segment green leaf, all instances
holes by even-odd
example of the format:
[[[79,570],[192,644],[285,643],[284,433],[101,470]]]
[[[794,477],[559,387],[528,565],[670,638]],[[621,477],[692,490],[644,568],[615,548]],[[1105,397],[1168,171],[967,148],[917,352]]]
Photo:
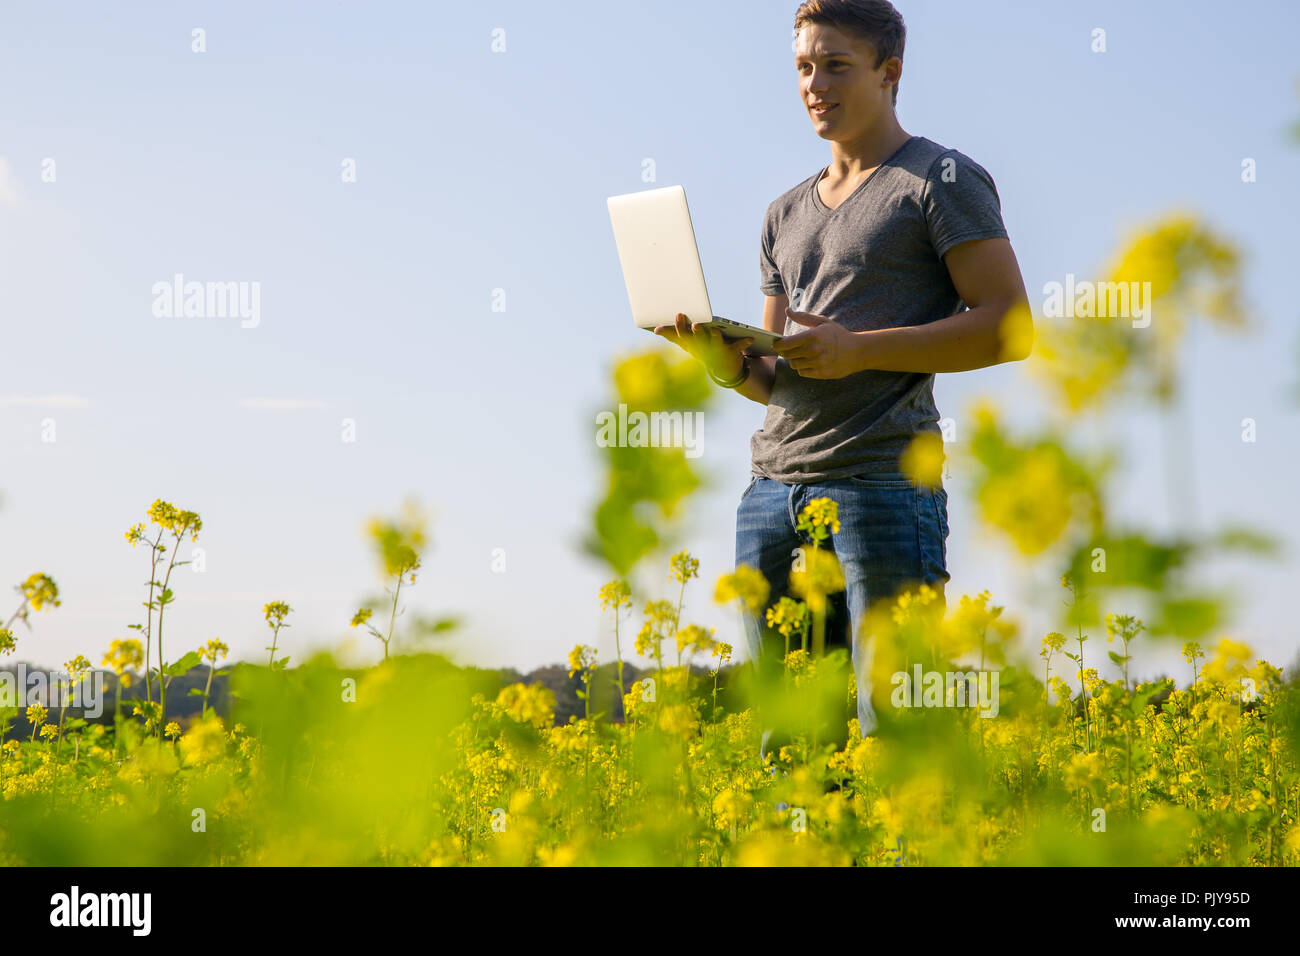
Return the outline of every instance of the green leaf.
[[[200,663],[200,657],[196,651],[191,651],[175,662],[171,664],[164,663],[162,673],[170,677],[182,676]]]
[[[190,688],[188,692],[187,691],[187,696],[203,696],[203,689],[195,687],[197,688]]]
[[[1244,551],[1262,556],[1275,556],[1279,551],[1281,544],[1278,538],[1259,532],[1252,528],[1241,526],[1226,526],[1217,531],[1207,542],[1212,549]]]
[[[1148,705],[1151,699],[1162,691],[1165,686],[1163,682],[1159,682],[1142,692],[1135,693],[1128,708],[1130,718],[1135,719],[1141,715]]]
[[[1229,602],[1227,598],[1212,596],[1164,596],[1162,604],[1158,608],[1157,619],[1150,625],[1150,633],[1154,636],[1171,636],[1183,641],[1200,639],[1222,625],[1225,615],[1225,607]]]
[[[428,633],[434,634],[441,633],[456,629],[461,623],[460,619],[455,617],[448,617],[427,621],[421,621],[420,626],[426,628]]]
[[[1112,662],[1122,667],[1125,662],[1132,658],[1129,656],[1122,656],[1113,651],[1108,651],[1108,655]]]

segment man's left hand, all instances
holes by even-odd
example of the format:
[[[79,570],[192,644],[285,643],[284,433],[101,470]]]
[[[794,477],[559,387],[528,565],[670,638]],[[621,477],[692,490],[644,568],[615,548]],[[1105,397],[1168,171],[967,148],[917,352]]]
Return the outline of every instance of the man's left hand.
[[[863,344],[862,336],[847,329],[825,316],[793,311],[787,307],[786,314],[794,322],[811,327],[804,331],[783,337],[774,347],[779,356],[786,358],[790,365],[802,378],[835,379],[844,377],[860,370],[861,352]]]

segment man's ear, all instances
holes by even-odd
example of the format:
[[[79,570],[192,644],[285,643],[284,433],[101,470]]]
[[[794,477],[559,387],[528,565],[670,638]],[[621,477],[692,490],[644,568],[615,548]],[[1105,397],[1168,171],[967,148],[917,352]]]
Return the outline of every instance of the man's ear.
[[[901,78],[902,72],[902,60],[897,57],[889,57],[882,66],[884,70],[884,79],[887,85],[896,86]]]

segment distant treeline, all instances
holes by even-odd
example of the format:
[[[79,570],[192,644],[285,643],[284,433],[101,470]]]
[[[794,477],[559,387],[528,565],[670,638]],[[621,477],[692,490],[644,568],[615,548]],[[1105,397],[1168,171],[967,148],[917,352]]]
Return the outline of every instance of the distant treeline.
[[[567,725],[572,717],[583,717],[584,701],[577,696],[583,685],[578,674],[570,678],[567,666],[556,664],[541,667],[525,674],[512,668],[492,669],[465,667],[475,691],[491,698],[503,687],[516,683],[544,685],[554,693],[556,702],[555,725]],[[167,720],[174,720],[184,729],[202,710],[201,694],[208,681],[208,666],[194,667],[184,675],[172,678],[167,687]],[[602,713],[616,722],[623,719],[622,701],[618,698],[615,665],[608,664],[599,666],[592,678],[592,713]],[[110,671],[99,671],[103,676],[103,713],[97,718],[86,717],[80,708],[67,708],[66,718],[82,717],[89,722],[111,726],[119,689],[117,676]],[[232,702],[229,675],[217,674],[213,678],[208,702],[229,725]],[[10,718],[9,728],[3,739],[31,739],[32,729],[25,718],[24,688],[19,687],[19,711]],[[129,687],[121,688],[121,707],[124,714],[132,714],[131,701],[146,698],[143,678],[135,678]],[[653,672],[625,662],[623,670],[624,687],[629,691],[636,680]],[[37,672],[44,673],[48,688],[61,672],[24,665],[28,677]],[[720,704],[723,697],[726,679],[731,667],[725,667],[720,674]],[[58,723],[59,708],[51,707],[47,723]],[[6,664],[0,671],[17,674],[18,664]],[[0,699],[0,720],[5,715],[4,707],[11,702]],[[691,668],[698,675],[708,675],[706,668]],[[360,676],[364,668],[347,672]],[[157,683],[155,679],[153,697],[158,698]]]

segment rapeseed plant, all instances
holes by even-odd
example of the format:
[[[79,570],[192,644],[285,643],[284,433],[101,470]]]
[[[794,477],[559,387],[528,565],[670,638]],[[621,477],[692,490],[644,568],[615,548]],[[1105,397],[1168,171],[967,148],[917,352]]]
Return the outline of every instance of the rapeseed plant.
[[[278,865],[1044,865],[1300,865],[1300,688],[1196,607],[1197,595],[1168,587],[1192,549],[1108,528],[1103,465],[1066,448],[1061,428],[1013,441],[987,402],[974,415],[970,472],[978,518],[1024,556],[1050,566],[1070,595],[1058,627],[1022,652],[1017,622],[989,591],[962,596],[951,609],[924,584],[871,608],[856,640],[869,641],[872,703],[881,720],[877,733],[862,738],[851,706],[858,689],[844,650],[823,647],[825,600],[845,585],[833,548],[840,521],[832,499],[814,498],[797,518],[804,537],[786,596],[769,607],[770,583],[745,565],[718,576],[713,599],[759,616],[785,638],[785,652],[772,678],[732,664],[728,636],[684,621],[688,583],[701,575],[700,561],[674,545],[667,564],[678,594],[647,598],[633,648],[655,668],[625,685],[619,615],[633,606],[629,574],[668,535],[651,511],[629,518],[631,504],[655,503],[666,518],[698,482],[679,449],[607,448],[611,490],[596,514],[596,549],[617,575],[599,590],[600,609],[613,612],[621,723],[591,712],[596,649],[578,644],[569,658],[569,677],[582,680],[583,715],[557,726],[555,694],[545,686],[502,682],[433,654],[390,655],[401,589],[414,583],[426,539],[415,512],[367,527],[392,595],[386,630],[369,624],[379,602],[368,602],[351,619],[382,642],[383,661],[361,671],[341,669],[327,654],[290,666],[277,656],[277,634],[291,610],[281,601],[262,608],[273,635],[268,666],[231,666],[231,693],[209,700],[226,646],[215,639],[170,665],[162,654],[162,624],[180,537],[200,531],[199,517],[158,500],[148,511],[157,533],[136,524],[126,536],[152,550],[144,641],[114,641],[104,659],[120,687],[113,729],[51,718],[41,704],[24,709],[30,731],[0,745],[0,863],[17,864]],[[1059,412],[1098,407],[1133,370],[1156,367],[1158,390],[1176,383],[1169,360],[1179,327],[1141,343],[1108,318],[1047,331],[1038,353],[1059,374],[1050,384]],[[1109,274],[1151,281],[1158,301],[1229,323],[1236,313],[1231,251],[1205,229],[1174,218],[1131,245]],[[940,672],[962,672],[966,659],[1001,676],[997,717],[957,707],[950,686],[932,707],[893,707],[890,677],[920,663]],[[637,408],[690,407],[709,392],[696,367],[650,354],[621,363],[614,376],[620,399]],[[187,721],[165,711],[166,686],[190,661],[208,665],[200,716]],[[12,623],[60,603],[55,583],[42,573],[21,584],[22,604],[0,632],[0,655],[15,651]],[[1192,678],[1136,680],[1146,650],[1174,635]],[[924,435],[904,455],[905,471],[917,485],[939,486],[945,447]],[[1112,610],[1108,580],[1147,590],[1154,613]],[[146,688],[134,719],[118,715],[120,691],[143,665]],[[223,825],[197,841],[188,827],[194,806],[216,808]],[[1103,675],[1087,640],[1104,629],[1115,680]],[[82,656],[65,664],[71,680],[84,679],[90,663]],[[768,725],[789,730],[758,757]],[[58,759],[65,729],[77,746],[72,761]],[[709,682],[691,670],[693,656],[706,653]],[[665,639],[678,648],[676,667],[662,660]],[[1058,653],[1071,660],[1071,673],[1052,672]],[[1104,542],[1110,569],[1091,564]]]

